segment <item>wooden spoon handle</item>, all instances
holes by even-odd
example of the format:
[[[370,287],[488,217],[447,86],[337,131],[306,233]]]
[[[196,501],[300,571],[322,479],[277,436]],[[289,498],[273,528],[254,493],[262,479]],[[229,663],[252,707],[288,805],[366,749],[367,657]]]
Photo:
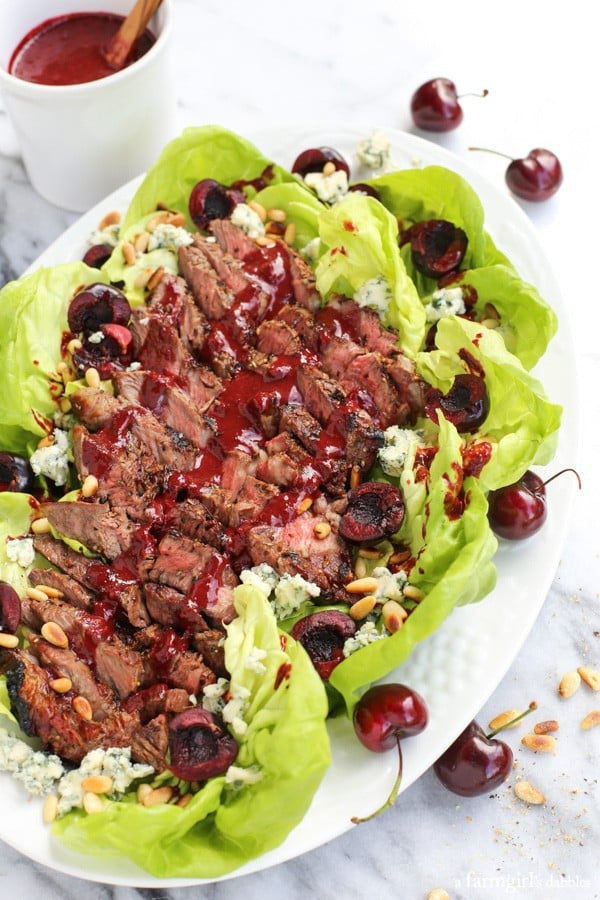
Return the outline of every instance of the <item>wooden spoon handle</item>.
[[[136,0],[135,4],[117,32],[113,37],[105,51],[105,58],[108,64],[116,70],[122,68],[129,54],[143,33],[146,27],[162,0]]]

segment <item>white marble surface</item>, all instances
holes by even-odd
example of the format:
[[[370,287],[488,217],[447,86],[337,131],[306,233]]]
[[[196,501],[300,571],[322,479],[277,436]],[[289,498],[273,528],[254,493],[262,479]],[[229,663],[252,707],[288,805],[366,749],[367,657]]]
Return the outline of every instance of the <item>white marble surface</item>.
[[[558,750],[550,755],[535,755],[518,745],[520,733],[508,732],[518,768],[548,796],[545,806],[527,808],[514,799],[511,779],[491,796],[466,801],[444,791],[430,772],[409,788],[392,811],[320,848],[265,872],[200,887],[153,891],[96,884],[52,872],[0,843],[0,895],[85,900],[204,897],[219,900],[243,897],[391,898],[422,900],[433,887],[443,886],[454,900],[514,897],[531,899],[600,897],[599,730],[581,733],[578,722],[589,709],[600,707],[600,696],[585,688],[569,701],[559,700],[555,688],[562,673],[581,664],[600,668],[599,555],[597,506],[600,490],[597,461],[600,451],[598,382],[600,365],[597,337],[597,161],[598,142],[594,24],[581,0],[562,7],[506,0],[493,8],[477,2],[402,3],[389,0],[274,3],[263,0],[175,0],[176,96],[181,124],[220,123],[243,133],[293,122],[389,127],[412,130],[408,110],[410,94],[423,80],[442,74],[455,80],[460,92],[490,90],[488,99],[464,98],[465,119],[459,130],[432,139],[466,159],[502,189],[505,163],[497,157],[469,152],[469,145],[484,145],[519,157],[535,146],[548,146],[562,159],[566,181],[556,197],[543,205],[523,204],[551,261],[571,315],[580,372],[583,439],[577,466],[584,484],[576,499],[561,562],[538,620],[509,671],[478,716],[483,724],[500,711],[536,699],[545,716],[560,720]],[[19,160],[0,156],[0,284],[19,274],[76,216],[51,207],[33,193]]]

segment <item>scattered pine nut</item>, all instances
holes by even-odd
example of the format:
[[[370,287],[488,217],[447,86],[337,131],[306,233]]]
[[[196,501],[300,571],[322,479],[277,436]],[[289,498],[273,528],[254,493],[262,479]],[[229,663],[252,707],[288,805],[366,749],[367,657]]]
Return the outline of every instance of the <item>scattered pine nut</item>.
[[[55,439],[53,434],[45,436],[38,441],[37,445],[37,449],[40,449],[52,446]]]
[[[166,224],[172,225],[174,227],[182,227],[185,225],[186,219],[185,215],[183,213],[170,211],[167,215],[167,219]]]
[[[121,220],[121,214],[118,210],[113,210],[108,213],[103,217],[98,226],[99,230],[103,230],[113,225],[119,224]]]
[[[490,318],[486,318],[481,321],[480,324],[485,327],[491,329],[495,329],[499,327],[500,323],[498,319]]]
[[[185,808],[190,802],[193,798],[193,794],[188,793],[179,797],[176,803],[177,806],[181,808]]]
[[[145,267],[147,268],[142,269],[136,277],[133,285],[137,288],[145,288],[148,284],[154,270],[150,267]]]
[[[378,585],[378,580],[374,577],[363,577],[355,580],[346,585],[346,591],[350,593],[354,593],[371,594],[377,591]]]
[[[495,731],[501,729],[517,727],[516,726],[520,723],[512,721],[521,714],[522,710],[516,709],[509,709],[494,717],[488,724],[488,726],[491,731]]]
[[[75,697],[72,704],[74,710],[80,717],[87,721],[91,721],[93,717],[93,714],[91,706],[88,700],[80,694],[79,696]]]
[[[350,476],[350,487],[353,488],[357,487],[361,482],[361,470],[357,465],[353,465]]]
[[[450,900],[450,896],[446,890],[442,888],[435,888],[430,891],[427,896],[427,900]]]
[[[59,694],[66,693],[72,689],[72,683],[71,679],[65,676],[66,677],[59,677],[50,681],[50,686],[52,690]]]
[[[51,824],[56,819],[58,808],[58,795],[50,794],[44,800],[42,817],[45,824]]]
[[[297,512],[299,515],[305,512],[312,507],[313,501],[311,497],[305,497],[299,504],[297,508]]]
[[[385,627],[392,634],[400,630],[408,614],[398,602],[394,600],[389,600],[382,606],[382,615]]]
[[[153,789],[150,784],[146,783],[141,783],[138,787],[136,793],[137,799],[139,803],[143,804],[145,797],[151,793]]]
[[[82,341],[77,338],[74,338],[68,342],[67,347],[67,351],[72,355],[83,346]]]
[[[86,792],[90,792],[94,794],[102,794],[111,793],[114,785],[113,780],[111,777],[104,775],[94,775],[86,777],[82,780],[81,785],[82,789]]]
[[[137,256],[135,248],[133,244],[129,241],[124,241],[122,245],[122,251],[125,262],[128,265],[133,265],[136,261]]]
[[[37,590],[43,592],[46,596],[46,597],[58,599],[63,597],[64,593],[60,590],[56,588],[43,584],[37,585]]]
[[[265,247],[269,247],[275,245],[274,239],[265,234],[266,235],[261,235],[257,236],[254,240],[257,245]]]
[[[136,235],[133,241],[134,247],[137,253],[144,253],[148,246],[150,239],[150,235],[148,231],[143,231]]]
[[[142,802],[144,806],[149,807],[156,805],[165,804],[169,802],[173,796],[173,788],[167,784],[158,788],[153,789],[148,793],[146,793]]]
[[[271,221],[273,222],[267,222],[265,226],[265,234],[270,235],[277,237],[282,237],[285,232],[285,227],[283,223],[277,222]]]
[[[159,284],[165,274],[165,270],[163,266],[158,266],[160,267],[155,268],[150,277],[147,283],[146,287],[151,291]]]
[[[572,696],[579,688],[581,681],[581,677],[578,671],[570,671],[563,676],[559,684],[558,691],[561,697],[568,698]]]
[[[549,752],[555,749],[556,745],[556,738],[546,734],[535,734],[531,733],[523,736],[520,742],[526,747],[534,751]]]
[[[367,547],[361,547],[358,551],[358,556],[367,559],[379,559],[383,554],[381,551],[375,548]]]
[[[403,595],[408,599],[416,601],[421,601],[424,597],[424,593],[419,588],[415,586],[407,583],[403,589]]]
[[[514,793],[520,800],[530,805],[540,805],[546,802],[546,796],[530,783],[526,781],[518,781],[514,787]]]
[[[358,558],[355,564],[354,573],[357,578],[362,578],[366,576],[367,568],[366,561],[362,558]]]
[[[70,399],[66,397],[64,397],[60,400],[59,405],[61,412],[66,413],[71,412],[72,406]]]
[[[494,305],[487,301],[484,307],[483,312],[485,318],[490,318],[499,321],[500,317],[498,311]]]
[[[89,367],[85,372],[85,380],[86,384],[90,387],[99,388],[101,380],[99,373],[97,369],[93,367]]]
[[[600,724],[600,709],[592,711],[586,715],[582,721],[581,720],[580,727],[584,730],[588,730],[593,727]]]
[[[57,623],[53,621],[45,622],[41,629],[41,634],[44,639],[54,646],[61,648],[67,648],[69,643],[68,638],[61,626]],[[40,592],[44,597],[46,599],[42,592]]]
[[[33,587],[28,587],[26,590],[26,596],[30,599],[41,602],[47,601],[48,595],[43,591],[39,588]]]
[[[283,236],[284,241],[288,246],[293,244],[296,238],[296,226],[294,222],[289,222],[285,228]]]
[[[0,632],[0,648],[7,649],[16,649],[19,643],[19,639],[16,635]]]
[[[326,521],[315,523],[313,530],[316,537],[320,540],[324,540],[330,535],[331,531],[331,525]]]
[[[267,213],[265,207],[261,204],[255,200],[248,201],[248,206],[257,214],[263,223],[267,220]]]
[[[272,208],[267,211],[267,217],[271,220],[275,222],[284,222],[288,216],[284,210],[277,208]]]
[[[545,734],[557,731],[560,727],[558,721],[554,720],[546,720],[535,724],[534,729],[534,734]]]
[[[97,794],[90,792],[86,792],[83,796],[83,807],[86,813],[90,815],[96,814],[102,812],[104,809],[104,801]]]
[[[600,671],[587,667],[579,667],[577,671],[581,678],[593,691],[600,691]]]
[[[332,175],[336,170],[335,164],[331,161],[327,161],[323,167],[323,175],[328,176]]]
[[[365,618],[373,610],[377,603],[376,598],[372,595],[366,595],[351,605],[349,609],[349,614],[354,620],[359,621]]]
[[[41,518],[34,519],[31,524],[31,530],[34,534],[38,534],[49,533],[51,529],[50,524],[48,519],[44,517],[39,517]]]
[[[406,549],[406,550],[397,551],[391,555],[388,562],[393,565],[397,565],[405,562],[410,558],[411,554],[410,550]]]
[[[88,498],[92,497],[97,493],[99,485],[98,480],[94,475],[90,474],[85,479],[82,485],[81,489],[81,493],[83,497]]]

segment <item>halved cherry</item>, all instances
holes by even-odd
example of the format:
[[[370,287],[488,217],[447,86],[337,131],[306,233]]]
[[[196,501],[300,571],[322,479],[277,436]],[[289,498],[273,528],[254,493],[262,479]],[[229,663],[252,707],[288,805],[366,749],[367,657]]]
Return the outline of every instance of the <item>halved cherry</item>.
[[[112,254],[113,248],[107,244],[94,244],[85,253],[82,260],[85,264],[93,268],[100,269]]]
[[[489,413],[489,397],[484,379],[477,375],[464,373],[455,376],[454,382],[448,394],[443,394],[439,389],[431,388],[427,391],[425,398],[425,412],[430,419],[437,423],[438,419],[438,410],[442,411],[446,419],[453,423],[459,433],[476,431],[481,425]]]
[[[0,491],[19,492],[29,493],[33,487],[34,475],[28,460],[18,455],[6,452],[0,452]]]
[[[339,523],[339,532],[346,540],[356,543],[371,542],[379,540],[396,532],[402,523],[405,509],[403,496],[399,487],[383,482],[364,482],[348,492],[348,506]]]
[[[457,227],[451,222],[441,219],[435,219],[414,223],[401,236],[401,246],[409,242],[411,249],[411,255],[413,263],[418,270],[429,277],[438,279],[458,270],[466,253],[468,242],[467,236],[463,229]]]
[[[14,634],[19,626],[21,617],[21,604],[19,596],[11,585],[4,581],[0,581],[0,632]]]
[[[323,610],[306,616],[298,621],[291,630],[291,637],[300,642],[308,654],[316,670],[323,680],[328,680],[334,668],[344,659],[343,648],[346,640],[354,635],[357,627],[355,621],[348,615],[337,610]]]
[[[207,178],[196,183],[190,195],[188,206],[191,219],[200,229],[207,229],[211,220],[229,218],[237,205],[246,201],[242,191],[227,186],[213,179]]]
[[[133,336],[129,329],[121,325],[110,323],[99,326],[98,331],[104,337],[99,341],[85,340],[82,347],[76,350],[73,355],[73,361],[79,372],[84,372],[89,368],[97,369],[102,380],[108,379],[114,370],[121,370],[129,366],[133,358]]]
[[[334,165],[336,170],[343,170],[349,178],[350,176],[350,170],[348,164],[340,153],[331,147],[323,146],[321,147],[308,149],[299,154],[292,167],[292,172],[298,174],[303,178],[309,173],[318,172],[322,172],[325,165],[330,162]]]
[[[224,773],[235,760],[238,753],[238,746],[235,740],[213,714],[206,710],[194,707],[176,715],[169,724],[169,741],[170,757],[169,768],[177,777],[187,781],[204,781],[210,778]]]
[[[75,295],[69,305],[67,316],[70,330],[76,334],[83,333],[87,335],[98,331],[102,324],[113,323],[124,326],[128,324],[131,314],[131,309],[125,294],[114,286],[98,282],[89,285]]]

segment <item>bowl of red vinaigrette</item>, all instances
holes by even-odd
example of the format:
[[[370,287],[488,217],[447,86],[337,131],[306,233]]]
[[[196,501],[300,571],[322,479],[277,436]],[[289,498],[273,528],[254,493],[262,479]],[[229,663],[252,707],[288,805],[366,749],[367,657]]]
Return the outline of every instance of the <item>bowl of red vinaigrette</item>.
[[[84,212],[124,182],[143,173],[175,131],[175,101],[170,58],[172,0],[163,0],[124,66],[116,70],[107,63],[104,51],[133,5],[133,0],[60,0],[54,5],[45,0],[0,0],[0,95],[9,118],[4,127],[12,127],[27,174],[35,190],[52,203],[75,212]],[[0,133],[0,146],[9,139]]]

